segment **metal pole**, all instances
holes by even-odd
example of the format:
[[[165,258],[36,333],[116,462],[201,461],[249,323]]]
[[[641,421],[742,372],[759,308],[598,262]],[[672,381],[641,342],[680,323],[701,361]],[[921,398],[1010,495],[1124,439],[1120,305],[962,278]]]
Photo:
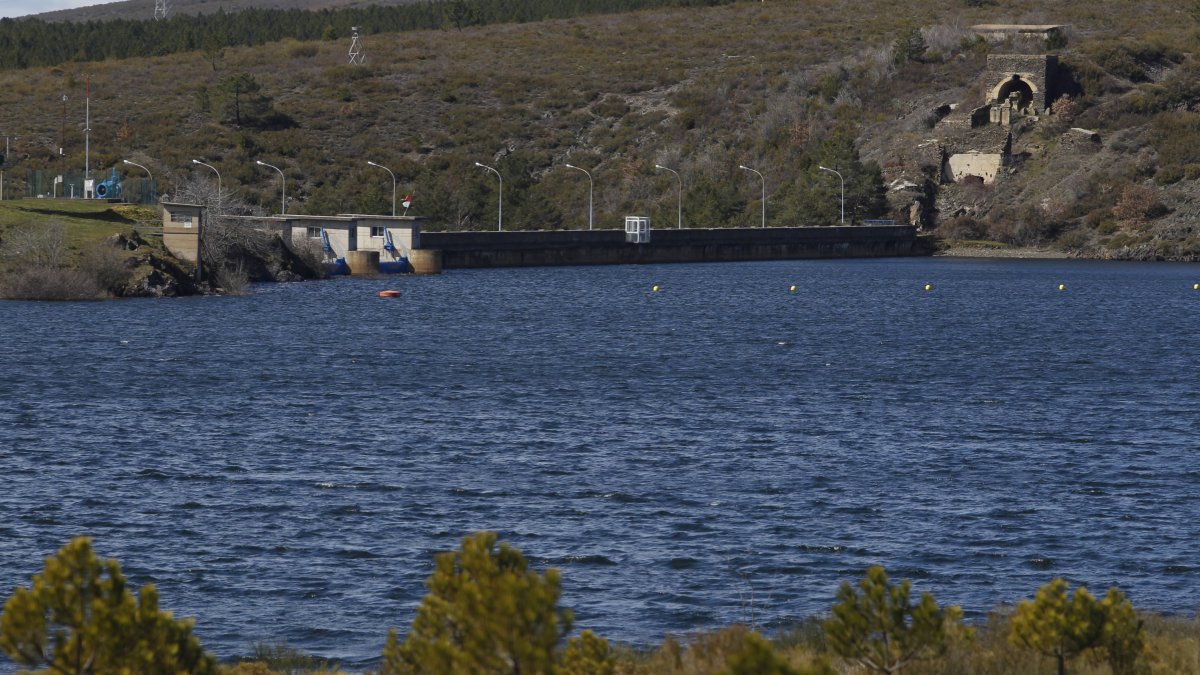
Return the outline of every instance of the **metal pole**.
[[[261,161],[262,160],[256,160],[256,164],[276,170],[281,175],[281,215],[286,215],[286,178],[282,170],[275,166]]]
[[[85,180],[90,176],[90,78],[87,79],[86,100],[85,108],[86,112],[85,119]]]
[[[761,227],[765,228],[766,204],[765,181],[765,177],[758,171],[743,165],[739,165],[739,168],[757,174],[760,178],[762,182],[762,212]]]
[[[836,174],[839,178],[841,189],[841,217],[840,224],[844,225],[844,203],[845,197],[844,180],[841,173],[836,170],[822,166],[818,166],[820,170],[828,171]]]
[[[498,231],[502,231],[502,209],[503,187],[503,182],[502,175],[494,168],[475,161],[476,166],[484,168],[496,174],[499,180],[498,209]]]
[[[217,205],[218,213],[220,209],[222,193],[221,176],[219,171],[213,166],[197,159],[192,159],[193,163],[204,166],[212,170],[217,175],[218,181]]]
[[[666,170],[674,174],[678,181],[678,206],[677,229],[682,229],[682,181],[678,172],[665,166],[655,164],[655,167],[659,169]]]
[[[396,179],[395,175],[391,170],[384,166],[369,160],[367,162],[369,165],[384,169],[386,171],[391,175],[393,183],[392,198],[392,216],[395,217],[396,213]]]
[[[593,230],[593,200],[594,184],[592,176],[588,171],[579,167],[568,164],[563,165],[567,168],[578,170],[586,174],[589,180],[589,230]]]

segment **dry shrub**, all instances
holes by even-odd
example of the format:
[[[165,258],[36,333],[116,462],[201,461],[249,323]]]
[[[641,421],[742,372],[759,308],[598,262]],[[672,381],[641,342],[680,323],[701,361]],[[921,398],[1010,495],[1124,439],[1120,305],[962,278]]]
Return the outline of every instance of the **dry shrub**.
[[[0,252],[6,264],[12,267],[30,266],[37,267],[58,267],[64,265],[68,254],[66,226],[61,224],[53,224],[42,227],[32,226],[15,227],[6,231]]]
[[[647,656],[636,659],[636,666],[631,669],[620,669],[621,672],[661,675],[696,675],[750,671],[738,670],[739,661],[744,658],[755,642],[762,644],[762,636],[744,626],[737,625],[693,636],[684,644],[669,636],[659,648]],[[805,646],[791,644],[786,650],[773,652],[795,668],[800,668],[799,673],[819,673],[830,672],[823,658]]]
[[[1053,240],[1062,227],[1062,223],[1050,217],[1035,205],[1025,205],[994,212],[989,216],[988,227],[989,236],[994,240],[1021,246],[1042,246]]]
[[[132,276],[132,271],[128,264],[128,256],[115,245],[104,243],[83,252],[78,259],[77,269],[95,280],[97,286],[110,294],[119,295]]]
[[[945,239],[976,240],[985,237],[987,233],[987,228],[970,215],[962,214],[939,224],[937,230],[937,235]]]
[[[91,275],[77,269],[31,265],[11,270],[0,281],[0,296],[8,299],[29,300],[96,300],[106,298],[106,293]]]
[[[1151,220],[1164,214],[1165,210],[1159,200],[1157,191],[1144,185],[1132,184],[1125,187],[1119,200],[1113,208],[1113,215],[1122,226],[1132,230],[1140,230],[1145,228]]]
[[[220,291],[227,295],[243,296],[249,293],[250,280],[243,263],[239,262],[235,265],[228,265],[221,267],[214,277]]]

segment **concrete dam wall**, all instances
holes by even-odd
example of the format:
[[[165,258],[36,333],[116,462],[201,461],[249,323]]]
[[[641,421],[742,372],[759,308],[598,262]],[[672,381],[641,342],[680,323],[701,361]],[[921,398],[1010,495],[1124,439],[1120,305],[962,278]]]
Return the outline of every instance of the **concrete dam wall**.
[[[918,246],[915,226],[852,226],[848,227],[693,229],[653,229],[649,243],[628,243],[624,230],[476,232],[421,232],[418,249],[441,250],[443,268],[461,268],[738,261],[796,259],[859,258],[924,255],[929,253]]]

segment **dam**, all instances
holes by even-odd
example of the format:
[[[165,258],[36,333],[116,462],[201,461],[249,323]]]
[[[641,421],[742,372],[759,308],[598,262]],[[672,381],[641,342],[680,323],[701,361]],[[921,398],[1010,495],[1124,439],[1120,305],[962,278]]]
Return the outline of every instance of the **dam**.
[[[439,251],[443,268],[464,268],[742,261],[794,259],[865,258],[922,255],[927,253],[918,242],[915,226],[887,226],[679,229],[651,230],[647,241],[637,241],[624,230],[597,230],[482,232],[424,232],[420,233],[418,249]]]
[[[625,229],[517,231],[423,231],[420,217],[347,214],[336,216],[283,215],[236,218],[246,227],[275,232],[291,245],[320,246],[331,273],[360,275],[397,272],[438,273],[443,269],[474,268],[752,261],[803,259],[868,258],[929,255],[932,251],[917,237],[916,226],[879,223],[849,226],[810,227],[650,229],[648,218],[627,216]],[[163,203],[164,242],[180,260],[197,262],[205,215],[202,205]]]

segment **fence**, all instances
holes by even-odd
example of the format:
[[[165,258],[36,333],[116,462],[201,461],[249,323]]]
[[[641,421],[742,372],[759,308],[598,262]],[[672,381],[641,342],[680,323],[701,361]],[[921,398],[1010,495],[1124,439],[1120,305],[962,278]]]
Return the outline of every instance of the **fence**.
[[[60,172],[40,170],[31,170],[26,172],[26,181],[23,192],[24,198],[65,198],[82,199],[85,195],[85,173],[81,171]],[[124,202],[151,205],[157,204],[158,198],[156,183],[147,177],[136,176],[119,179],[120,194],[109,196]],[[110,179],[112,173],[95,172],[91,175],[97,186]],[[14,190],[9,198],[16,198],[20,193]]]

